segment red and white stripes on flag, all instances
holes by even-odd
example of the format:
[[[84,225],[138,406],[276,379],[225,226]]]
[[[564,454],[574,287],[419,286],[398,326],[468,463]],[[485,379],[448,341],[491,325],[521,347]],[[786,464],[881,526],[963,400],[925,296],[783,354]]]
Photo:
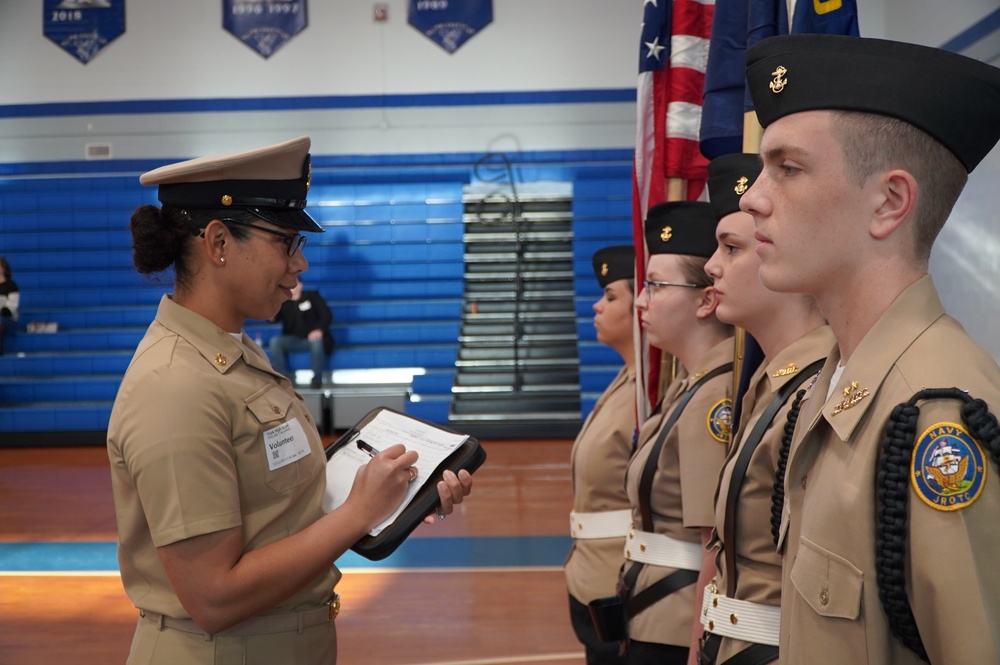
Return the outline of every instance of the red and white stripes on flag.
[[[642,32],[639,48],[639,72],[637,90],[637,128],[633,185],[633,233],[636,250],[636,270],[637,292],[644,277],[647,257],[642,224],[650,207],[666,200],[695,200],[702,196],[707,175],[707,161],[699,151],[699,132],[704,79],[715,0],[644,0]],[[649,346],[636,319],[634,328],[637,363],[637,410],[640,424],[647,417],[658,396],[660,351]]]

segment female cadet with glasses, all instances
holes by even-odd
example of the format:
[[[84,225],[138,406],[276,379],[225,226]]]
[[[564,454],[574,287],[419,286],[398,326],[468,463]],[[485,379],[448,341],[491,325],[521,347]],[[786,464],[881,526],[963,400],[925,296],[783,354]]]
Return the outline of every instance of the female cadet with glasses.
[[[696,605],[701,596],[697,583],[703,559],[703,548],[714,520],[713,497],[729,439],[733,348],[732,328],[716,318],[717,297],[703,267],[715,248],[715,219],[710,205],[702,202],[672,202],[651,207],[644,227],[649,255],[644,284],[635,302],[649,343],[676,358],[681,366],[675,379],[667,386],[659,406],[639,429],[636,449],[626,471],[626,489],[633,508],[632,528],[625,544],[625,562],[620,586],[628,623],[627,662],[631,665],[682,665],[687,661]]]
[[[708,186],[712,206],[719,221],[716,230],[718,246],[705,268],[713,280],[719,301],[717,312],[719,319],[745,329],[760,346],[765,358],[750,379],[742,404],[740,423],[734,423],[735,436],[722,474],[715,509],[715,561],[709,561],[704,572],[714,576],[704,595],[697,634],[705,630],[701,651],[701,665],[773,662],[778,659],[778,630],[781,595],[781,559],[776,549],[776,520],[772,516],[772,499],[787,415],[799,401],[796,396],[816,375],[835,341],[813,297],[767,290],[759,280],[760,259],[755,250],[753,217],[739,209],[741,196],[752,186],[762,168],[757,154],[729,154],[710,161]]]
[[[300,231],[323,231],[304,210],[309,181],[308,136],[244,153],[201,158],[153,170],[139,178],[144,185],[158,185],[161,208],[145,205],[135,210],[131,222],[135,266],[142,273],[158,273],[174,266],[174,292],[162,298],[155,318],[137,349],[118,391],[107,434],[119,536],[119,560],[123,585],[140,613],[128,663],[335,663],[338,570],[331,563],[396,509],[415,473],[416,454],[400,445],[389,447],[359,469],[346,503],[326,514],[322,503],[326,482],[324,449],[312,416],[287,379],[272,368],[264,352],[241,331],[245,320],[273,318],[308,264],[300,251],[305,241]],[[437,487],[444,515],[471,490],[471,476],[447,473]]]

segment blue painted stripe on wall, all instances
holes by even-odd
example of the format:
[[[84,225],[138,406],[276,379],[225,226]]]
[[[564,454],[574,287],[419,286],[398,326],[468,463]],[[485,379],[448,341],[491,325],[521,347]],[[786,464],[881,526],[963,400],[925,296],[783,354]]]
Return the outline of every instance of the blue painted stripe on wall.
[[[542,104],[614,103],[635,101],[635,88],[619,89],[588,89],[553,91],[526,91],[344,96],[302,96],[271,98],[246,98],[133,100],[0,105],[0,118],[127,114],[133,115],[171,113],[322,110],[339,109],[517,105]]]
[[[431,182],[436,178],[453,180],[456,173],[468,179],[471,166],[485,154],[478,153],[426,153],[371,155],[313,155],[311,159],[313,170],[354,168],[403,169],[412,178],[414,169],[428,169],[418,176]],[[120,174],[124,172],[141,173],[176,160],[146,159],[132,160],[74,161],[11,163],[0,163],[0,176],[17,176]],[[609,149],[546,151],[526,151],[506,154],[513,160],[515,169],[525,165],[549,165],[567,172],[572,171],[575,164],[584,165],[590,173],[596,164],[607,164],[617,172],[624,166],[629,167],[634,156],[633,148]],[[398,174],[391,173],[365,174],[365,181],[375,183],[390,180]],[[521,182],[534,179],[521,174]],[[348,181],[354,174],[340,174]],[[91,187],[84,180],[80,186]]]
[[[474,537],[410,538],[393,554],[381,561],[370,561],[350,551],[336,561],[337,566],[343,569],[360,568],[433,568],[490,567],[560,567],[571,545],[570,536],[499,536],[495,537]],[[44,572],[118,572],[117,543],[110,541],[96,542],[34,542],[0,543],[0,572],[11,573]]]
[[[960,53],[982,39],[1000,29],[1000,8],[984,17],[948,41],[941,45],[942,49],[958,53]]]

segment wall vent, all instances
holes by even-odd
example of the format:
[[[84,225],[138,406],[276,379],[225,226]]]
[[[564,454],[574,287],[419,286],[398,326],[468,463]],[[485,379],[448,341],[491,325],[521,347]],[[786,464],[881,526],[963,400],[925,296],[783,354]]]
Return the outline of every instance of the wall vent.
[[[87,160],[110,159],[112,156],[112,145],[109,143],[89,143],[85,145],[85,157]]]

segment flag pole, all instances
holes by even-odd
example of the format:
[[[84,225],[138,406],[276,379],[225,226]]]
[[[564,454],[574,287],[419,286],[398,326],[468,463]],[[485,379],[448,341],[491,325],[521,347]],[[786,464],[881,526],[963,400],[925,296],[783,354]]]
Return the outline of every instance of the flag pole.
[[[743,369],[743,363],[746,350],[746,330],[737,325],[734,336],[734,360],[732,382],[732,392],[734,403],[734,413],[739,410],[734,402],[740,398],[739,392]],[[743,153],[759,153],[763,130],[757,118],[755,111],[751,110],[744,113],[743,132]],[[730,432],[734,432],[739,423],[733,421]]]

